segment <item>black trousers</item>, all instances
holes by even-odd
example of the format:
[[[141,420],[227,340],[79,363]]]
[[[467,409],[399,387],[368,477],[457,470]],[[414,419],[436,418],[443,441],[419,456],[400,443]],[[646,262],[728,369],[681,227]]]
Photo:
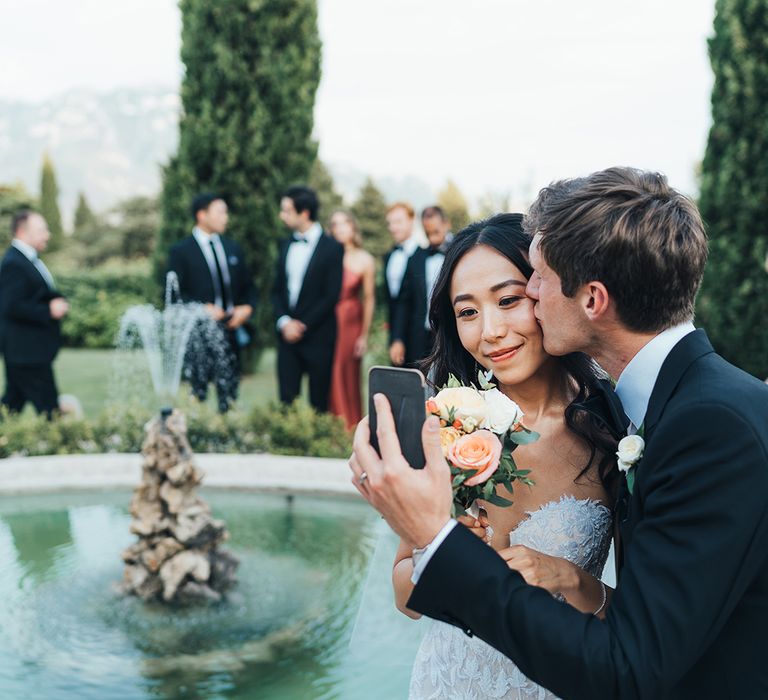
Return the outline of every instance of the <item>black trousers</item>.
[[[58,409],[58,392],[51,364],[37,365],[16,365],[5,363],[6,383],[5,393],[1,402],[12,412],[20,412],[28,400],[31,402],[39,414],[45,413],[49,416]]]
[[[326,337],[323,343],[314,343],[308,344],[302,341],[295,344],[286,343],[281,337],[278,342],[277,366],[279,386],[280,402],[291,403],[300,393],[301,381],[304,374],[308,374],[310,403],[318,412],[326,412],[328,407],[335,341],[335,336],[329,344]]]

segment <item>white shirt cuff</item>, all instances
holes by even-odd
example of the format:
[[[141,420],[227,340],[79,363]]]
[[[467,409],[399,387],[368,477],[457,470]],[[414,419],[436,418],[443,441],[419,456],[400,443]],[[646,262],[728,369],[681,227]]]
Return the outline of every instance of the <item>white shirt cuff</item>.
[[[420,577],[434,554],[451,531],[459,523],[454,519],[450,519],[443,527],[435,537],[415,564],[411,578],[413,585],[417,584]]]
[[[276,323],[277,331],[281,332],[283,328],[292,318],[288,315],[284,315],[279,317]]]

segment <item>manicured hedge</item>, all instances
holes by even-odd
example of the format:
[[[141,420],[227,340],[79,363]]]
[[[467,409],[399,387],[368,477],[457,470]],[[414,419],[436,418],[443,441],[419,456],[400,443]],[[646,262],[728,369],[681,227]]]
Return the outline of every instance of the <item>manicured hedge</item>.
[[[216,413],[203,404],[191,403],[183,409],[187,419],[189,441],[196,452],[246,453],[267,452],[278,454],[344,458],[351,453],[351,437],[340,418],[327,414],[318,414],[310,406],[298,401],[289,407],[275,406],[255,409],[249,413],[233,411],[223,415]],[[125,452],[139,452],[143,438],[143,426],[152,415],[147,409],[121,406],[106,410],[94,420],[65,416],[51,421],[29,413],[13,416],[0,412],[0,458],[18,455],[26,456],[60,454]]]

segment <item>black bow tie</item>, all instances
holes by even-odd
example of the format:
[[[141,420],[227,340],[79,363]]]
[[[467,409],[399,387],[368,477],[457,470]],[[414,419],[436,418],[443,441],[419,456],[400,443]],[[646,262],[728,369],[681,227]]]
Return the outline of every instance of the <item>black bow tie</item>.
[[[401,251],[403,250],[403,246],[400,244],[393,246],[392,252],[397,251]]]
[[[426,249],[426,253],[427,257],[430,257],[437,254],[444,254],[444,250],[442,246],[437,246],[435,247],[431,246]]]
[[[293,242],[304,243],[308,243],[308,241],[306,237],[294,232],[292,235],[292,240]]]
[[[573,408],[586,411],[593,416],[608,429],[615,439],[619,439],[625,435],[630,421],[625,413],[620,400],[609,381],[601,379],[595,392],[585,401],[572,404]]]

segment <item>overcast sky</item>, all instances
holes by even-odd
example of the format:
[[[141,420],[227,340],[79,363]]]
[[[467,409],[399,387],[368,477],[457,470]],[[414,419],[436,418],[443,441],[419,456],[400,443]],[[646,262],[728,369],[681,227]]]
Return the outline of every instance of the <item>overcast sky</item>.
[[[705,42],[711,32],[714,0],[477,0],[320,0],[320,30],[324,47],[322,80],[316,103],[316,131],[322,157],[329,162],[352,165],[375,176],[419,176],[438,189],[450,176],[473,198],[488,190],[524,196],[555,178],[575,175],[621,163],[664,171],[674,185],[694,194],[696,164],[702,157],[710,120],[709,97],[712,81]],[[106,90],[124,86],[177,85],[180,79],[179,43],[180,15],[174,0],[0,0],[3,31],[0,46],[0,98],[26,100],[41,99],[81,85]]]

